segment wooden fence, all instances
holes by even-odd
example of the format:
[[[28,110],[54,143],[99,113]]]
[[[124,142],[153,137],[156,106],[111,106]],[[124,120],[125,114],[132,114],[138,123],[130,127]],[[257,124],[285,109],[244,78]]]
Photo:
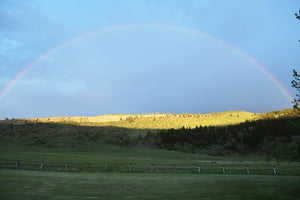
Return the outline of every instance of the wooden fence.
[[[148,164],[126,163],[87,163],[65,162],[58,162],[36,161],[20,160],[0,159],[0,167],[3,168],[26,169],[36,170],[55,171],[76,171],[99,172],[120,172],[143,173],[184,173],[207,174],[244,174],[248,175],[252,174],[271,175],[300,175],[300,165],[292,165],[274,166],[267,164],[223,164],[221,165],[216,163],[194,164]]]

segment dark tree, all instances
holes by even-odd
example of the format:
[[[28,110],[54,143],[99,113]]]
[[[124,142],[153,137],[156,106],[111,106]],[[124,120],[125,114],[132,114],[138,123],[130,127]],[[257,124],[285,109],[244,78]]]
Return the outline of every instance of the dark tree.
[[[299,12],[299,16],[296,12],[295,14],[296,18],[300,20],[300,9]]]
[[[294,80],[291,81],[292,87],[296,89],[298,93],[297,95],[296,93],[296,98],[293,100],[294,108],[298,108],[300,101],[300,74],[298,74],[296,70],[293,70],[293,74]]]
[[[270,161],[274,159],[277,163],[278,166],[281,163],[279,162],[287,161],[292,162],[298,159],[299,158],[298,151],[299,153],[299,148],[297,143],[295,141],[294,143],[286,144],[282,144],[282,143],[274,145],[273,148],[271,148],[270,152],[267,152],[267,158],[266,156],[267,161]]]
[[[294,108],[298,108],[300,101],[300,74],[298,74],[296,70],[293,70],[293,74],[294,80],[291,81],[292,87],[293,87],[297,90],[298,94],[296,94],[296,98],[294,99],[292,103],[294,104]],[[296,18],[300,20],[300,9],[299,12],[299,16],[296,12],[295,14]],[[300,43],[300,40],[299,41]]]

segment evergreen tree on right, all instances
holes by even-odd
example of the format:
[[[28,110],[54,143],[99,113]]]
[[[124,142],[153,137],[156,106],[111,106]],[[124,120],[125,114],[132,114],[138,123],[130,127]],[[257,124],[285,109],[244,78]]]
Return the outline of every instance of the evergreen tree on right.
[[[297,90],[298,94],[296,94],[296,96],[292,102],[294,104],[294,108],[297,109],[299,107],[300,99],[300,74],[298,74],[296,70],[293,70],[293,74],[294,80],[291,81],[292,87],[293,87]]]
[[[299,75],[295,69],[294,68],[293,73],[294,80],[291,81],[292,87],[293,87],[297,90],[298,94],[296,94],[296,96],[292,102],[294,106],[293,106],[296,110],[299,106],[300,100],[300,73]],[[296,18],[300,20],[300,9],[299,12],[299,16],[296,12],[295,14]],[[299,41],[300,43],[300,40]]]

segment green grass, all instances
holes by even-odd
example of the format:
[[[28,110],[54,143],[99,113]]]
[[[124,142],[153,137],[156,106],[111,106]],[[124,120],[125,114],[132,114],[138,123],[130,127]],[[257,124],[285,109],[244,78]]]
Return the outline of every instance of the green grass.
[[[32,170],[8,169],[0,169],[0,199],[119,199],[213,199],[228,199],[232,200],[237,199],[299,199],[300,181],[299,176],[265,175],[240,175],[218,174],[160,173],[127,173],[105,172],[59,172]],[[246,163],[255,163],[271,165],[264,161],[264,157],[258,156],[253,154],[243,155],[233,155],[221,157],[217,157],[205,155],[155,149],[138,148],[138,147],[131,148],[112,145],[106,145],[84,146],[76,148],[67,147],[65,148],[55,148],[32,145],[10,144],[0,144],[0,158],[27,160],[39,160],[63,162],[83,162],[100,163],[104,162],[113,163],[138,163],[193,164],[208,161],[217,161],[218,164],[240,163],[239,160],[246,160]]]
[[[69,171],[88,171],[88,163],[91,163],[92,172],[106,171],[113,172],[129,172],[131,162],[134,166],[133,171],[150,173],[151,164],[155,164],[154,169],[155,172],[165,172],[174,173],[174,164],[176,164],[178,173],[197,173],[199,164],[201,167],[201,173],[208,174],[222,174],[222,165],[225,165],[225,171],[229,174],[246,174],[246,165],[249,165],[250,175],[258,174],[273,175],[272,166],[276,163],[269,163],[265,161],[264,157],[252,154],[244,155],[233,154],[229,156],[218,157],[201,154],[186,153],[174,151],[170,151],[159,149],[150,149],[134,147],[123,147],[115,145],[82,146],[81,148],[53,148],[47,147],[22,145],[0,144],[0,159],[7,159],[13,161],[0,161],[0,167],[16,168],[16,161],[21,160],[19,168],[39,171],[42,161],[46,162],[45,166],[43,170],[48,171],[64,171],[66,162],[76,164],[69,164]],[[299,175],[300,173],[297,163],[282,163],[276,169],[278,175]],[[211,160],[217,163],[211,165]],[[289,165],[288,169],[283,165]],[[241,164],[240,160],[245,160]],[[96,169],[96,166],[102,167]],[[58,164],[50,164],[54,162]],[[263,171],[257,169],[264,169]]]
[[[206,175],[184,174],[146,174],[114,173],[93,173],[71,172],[46,172],[22,170],[0,169],[0,199],[79,199],[103,199],[107,200],[112,199],[181,199],[220,199],[224,200],[245,199],[299,199],[300,178],[292,176],[268,176],[226,175]]]
[[[240,160],[245,160],[246,163],[261,162],[266,163],[264,157],[253,154],[242,155],[234,154],[227,156],[211,156],[204,154],[187,153],[175,151],[169,151],[161,149],[151,149],[135,147],[124,147],[116,145],[108,145],[104,144],[91,146],[85,146],[74,148],[69,147],[63,148],[56,148],[33,145],[7,144],[0,144],[0,158],[4,159],[37,160],[64,162],[79,162],[102,163],[146,163],[183,164],[193,164],[205,161],[218,161],[218,163],[240,163]]]

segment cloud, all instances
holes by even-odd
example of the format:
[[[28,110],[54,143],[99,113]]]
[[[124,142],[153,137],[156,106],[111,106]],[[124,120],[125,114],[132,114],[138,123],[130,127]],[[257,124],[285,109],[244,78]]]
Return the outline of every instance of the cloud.
[[[13,40],[5,38],[0,40],[0,56],[5,56],[7,54],[12,54],[12,53],[16,48],[20,48],[22,45],[22,43],[16,40]]]

